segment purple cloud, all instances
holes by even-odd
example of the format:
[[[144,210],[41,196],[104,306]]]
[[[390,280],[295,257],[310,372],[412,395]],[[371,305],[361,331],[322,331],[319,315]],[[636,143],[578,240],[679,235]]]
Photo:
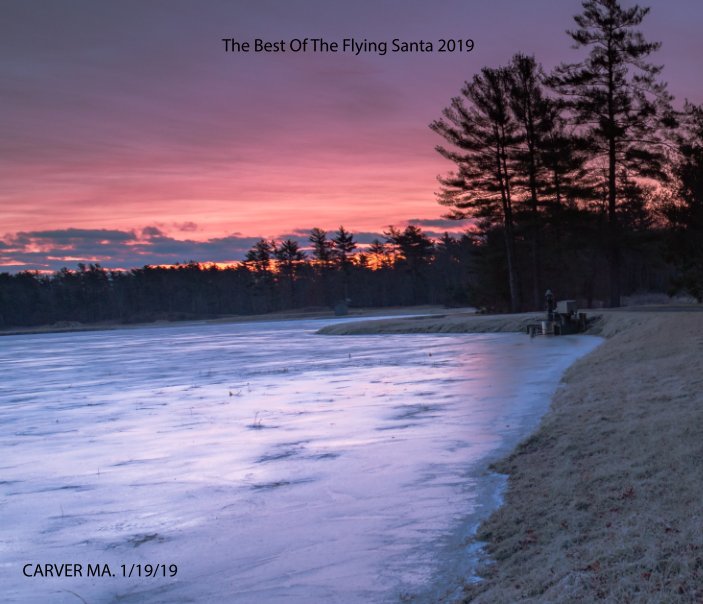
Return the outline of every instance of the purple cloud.
[[[108,268],[129,268],[151,264],[173,264],[192,260],[198,262],[227,262],[241,259],[258,238],[233,235],[201,241],[175,239],[166,235],[157,227],[149,226],[142,229],[139,236],[134,231],[77,229],[25,232],[9,235],[0,241],[0,270],[16,272],[22,270],[57,270],[61,268],[74,266],[78,263],[99,263]]]

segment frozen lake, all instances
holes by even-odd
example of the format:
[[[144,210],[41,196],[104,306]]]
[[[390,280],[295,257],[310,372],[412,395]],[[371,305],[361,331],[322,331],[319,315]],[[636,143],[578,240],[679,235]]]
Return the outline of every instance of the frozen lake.
[[[518,334],[458,335],[320,336],[313,332],[333,320],[202,325],[0,338],[0,580],[4,602],[172,602],[312,603],[397,602],[415,595],[422,601],[437,586],[455,585],[470,568],[469,530],[497,499],[499,481],[486,475],[486,459],[507,452],[536,426],[566,367],[602,341],[592,337],[529,338]],[[79,577],[34,577],[37,565],[81,564]],[[87,577],[87,565],[109,565],[110,575]]]

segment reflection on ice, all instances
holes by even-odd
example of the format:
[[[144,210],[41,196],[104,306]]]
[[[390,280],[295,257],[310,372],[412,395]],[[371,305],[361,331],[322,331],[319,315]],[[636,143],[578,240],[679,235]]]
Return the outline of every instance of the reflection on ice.
[[[209,325],[2,338],[0,402],[0,508],[3,520],[0,560],[5,601],[35,602],[179,602],[384,602],[427,591],[429,585],[455,582],[468,565],[467,534],[495,493],[484,474],[486,457],[506,452],[537,423],[566,365],[598,344],[596,337],[529,338],[519,335],[438,335],[335,337],[314,335],[321,322]],[[107,563],[115,577],[27,578],[21,572],[25,563]],[[121,564],[178,564],[177,577],[121,577]]]

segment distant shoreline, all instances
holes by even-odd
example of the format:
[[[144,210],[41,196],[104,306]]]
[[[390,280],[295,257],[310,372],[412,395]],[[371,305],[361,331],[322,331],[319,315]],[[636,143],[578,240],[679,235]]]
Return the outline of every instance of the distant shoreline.
[[[505,502],[479,529],[478,538],[486,543],[486,553],[495,561],[480,569],[483,582],[465,586],[466,602],[485,604],[511,604],[515,602],[612,601],[648,601],[687,602],[703,600],[703,536],[700,530],[703,509],[703,306],[685,305],[588,311],[596,319],[586,333],[606,338],[605,343],[570,367],[537,431],[520,444],[513,453],[492,468],[509,476]],[[540,315],[533,313],[523,315],[434,317],[360,322],[324,327],[321,334],[415,333],[455,333],[520,331]]]
[[[425,305],[417,306],[362,308],[350,308],[348,315],[336,316],[333,310],[319,309],[285,311],[253,315],[230,315],[214,318],[205,317],[180,320],[158,320],[149,322],[123,323],[114,321],[95,323],[83,323],[72,321],[64,321],[53,324],[27,327],[11,327],[0,330],[0,336],[95,331],[102,331],[147,328],[157,328],[203,324],[236,323],[285,321],[292,320],[341,319],[362,319],[390,315],[443,315],[459,313],[473,313],[473,309],[448,309],[441,306]]]

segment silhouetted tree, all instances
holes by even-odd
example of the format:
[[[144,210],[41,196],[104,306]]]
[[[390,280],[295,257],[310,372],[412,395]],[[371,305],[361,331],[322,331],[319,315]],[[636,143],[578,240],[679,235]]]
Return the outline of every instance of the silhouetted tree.
[[[309,239],[313,246],[312,255],[316,262],[315,268],[315,272],[320,282],[322,289],[325,305],[330,306],[332,303],[329,279],[329,275],[334,255],[334,244],[327,236],[327,232],[317,227],[312,229]]]
[[[299,249],[299,244],[291,239],[287,239],[277,246],[274,251],[275,257],[278,261],[279,269],[288,282],[290,305],[296,307],[295,285],[297,274],[301,265],[305,259],[305,253]]]
[[[326,231],[316,227],[312,229],[309,239],[313,246],[312,252],[313,256],[323,267],[327,268],[333,259],[334,245],[332,241],[328,239]]]
[[[340,226],[333,239],[333,247],[334,257],[342,268],[343,267],[351,263],[351,257],[357,245],[352,234],[346,231],[343,226]]]
[[[528,227],[531,250],[532,302],[535,309],[541,308],[543,300],[541,248],[542,221],[540,214],[539,191],[542,187],[544,167],[542,154],[545,149],[545,141],[554,122],[553,115],[556,108],[545,95],[542,84],[543,76],[542,69],[532,57],[517,53],[513,58],[507,72],[511,108],[521,137],[516,152],[518,163],[516,167],[517,176],[516,181],[521,181],[527,192],[528,200]]]
[[[245,262],[249,264],[253,271],[261,275],[270,274],[272,266],[271,263],[275,250],[275,242],[262,239],[255,243],[251,250],[248,251],[245,257]]]
[[[577,47],[589,47],[589,54],[581,63],[560,65],[550,79],[551,85],[562,94],[576,121],[584,127],[593,143],[594,154],[607,160],[606,184],[607,198],[610,306],[619,306],[621,291],[621,236],[617,208],[622,199],[622,191],[618,185],[618,172],[623,169],[631,176],[658,178],[664,177],[661,128],[673,126],[670,98],[664,84],[656,81],[662,67],[646,62],[647,57],[659,48],[661,44],[648,42],[637,28],[650,10],[636,5],[630,8],[622,8],[617,0],[584,0],[583,13],[574,17],[578,29],[568,32]]]
[[[249,267],[253,278],[251,285],[256,297],[259,301],[257,307],[257,312],[267,312],[273,309],[274,305],[274,276],[272,270],[272,264],[276,247],[275,242],[261,239],[246,254],[245,264]]]
[[[427,288],[423,287],[425,280],[423,270],[433,257],[434,247],[432,240],[427,237],[418,226],[410,225],[401,231],[392,226],[384,233],[389,243],[395,246],[398,256],[398,262],[404,265],[411,275],[412,303],[415,304],[427,301],[421,299],[420,291],[425,292]]]
[[[466,236],[458,239],[445,232],[435,244],[433,270],[437,272],[437,276],[441,278],[442,288],[444,292],[444,303],[449,306],[469,305],[468,293],[469,277],[471,273],[473,263],[470,256],[471,246],[465,245],[469,242]]]
[[[457,165],[458,170],[438,179],[441,185],[439,201],[452,209],[448,217],[456,219],[478,217],[486,227],[498,224],[502,226],[505,248],[511,309],[516,312],[520,303],[515,244],[511,149],[517,142],[517,126],[510,110],[509,83],[505,69],[484,68],[470,82],[466,82],[459,96],[452,99],[450,106],[443,111],[443,118],[432,122],[430,128],[450,143],[451,147],[436,146],[437,152]]]
[[[545,207],[553,222],[557,221],[559,213],[566,205],[572,206],[577,204],[585,206],[597,195],[595,185],[588,167],[590,143],[586,137],[579,136],[569,124],[559,108],[559,104],[551,102],[550,123],[542,138],[540,158],[546,173],[542,182],[542,194]]]
[[[685,291],[696,298],[699,302],[703,302],[703,106],[686,105],[684,128],[679,143],[680,157],[674,168],[675,180],[675,196],[664,208],[664,213],[671,225],[672,229],[667,242],[667,255],[677,268],[677,274],[673,282],[674,291]]]
[[[333,256],[339,269],[341,270],[343,278],[343,296],[345,300],[349,300],[349,282],[352,265],[352,255],[357,246],[352,234],[346,231],[343,226],[340,226],[333,239]]]
[[[389,255],[389,251],[386,244],[378,239],[374,239],[369,246],[368,250],[370,255],[371,255],[379,268],[386,268],[390,267],[392,263]]]

